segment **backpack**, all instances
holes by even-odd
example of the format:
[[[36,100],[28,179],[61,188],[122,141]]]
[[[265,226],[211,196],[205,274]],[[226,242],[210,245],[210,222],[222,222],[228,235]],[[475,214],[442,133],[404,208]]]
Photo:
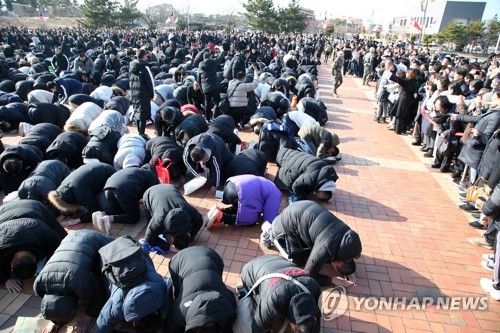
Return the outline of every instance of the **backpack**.
[[[82,153],[83,158],[92,159],[97,159],[102,162],[108,164],[113,165],[113,158],[117,151],[117,145],[119,140],[121,136],[119,132],[111,130],[108,126],[101,126],[96,129],[92,131],[90,135],[91,137],[89,141],[83,150]]]
[[[129,289],[145,281],[147,270],[146,254],[138,243],[129,236],[123,236],[116,239],[100,249],[99,251],[101,262],[101,270],[104,276],[112,283],[122,289]]]
[[[237,87],[242,83],[240,82],[239,82],[230,94],[221,94],[219,105],[219,110],[220,114],[229,114],[230,112],[230,104],[229,100],[237,89]]]

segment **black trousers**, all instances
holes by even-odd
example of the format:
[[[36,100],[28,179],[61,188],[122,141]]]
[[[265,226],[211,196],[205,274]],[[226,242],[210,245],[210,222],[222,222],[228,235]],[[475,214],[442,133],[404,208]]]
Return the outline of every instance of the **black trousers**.
[[[104,192],[104,196],[108,202],[108,206],[106,210],[106,214],[113,216],[114,222],[116,223],[133,224],[138,222],[140,218],[140,210],[138,200],[136,200],[125,192],[114,189],[106,189]]]
[[[205,105],[205,116],[206,120],[211,120],[213,115],[213,119],[214,118],[216,118],[219,114],[219,110],[218,106],[220,101],[220,93],[219,89],[216,89],[216,90],[204,93]],[[214,115],[212,112],[212,109],[215,105],[215,111]]]
[[[231,107],[230,110],[230,115],[234,120],[236,124],[240,123],[244,125],[248,123],[253,113],[249,107],[245,106],[243,107]]]

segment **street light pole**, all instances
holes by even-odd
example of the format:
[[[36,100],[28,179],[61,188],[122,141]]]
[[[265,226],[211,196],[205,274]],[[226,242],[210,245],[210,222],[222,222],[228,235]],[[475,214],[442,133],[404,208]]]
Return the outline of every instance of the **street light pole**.
[[[426,23],[426,17],[429,0],[425,0],[425,5],[423,12],[424,12],[423,19],[423,23],[421,29],[421,37],[420,39],[421,45],[423,48],[423,41],[425,33]],[[423,2],[424,0],[421,0],[421,5],[423,5]]]

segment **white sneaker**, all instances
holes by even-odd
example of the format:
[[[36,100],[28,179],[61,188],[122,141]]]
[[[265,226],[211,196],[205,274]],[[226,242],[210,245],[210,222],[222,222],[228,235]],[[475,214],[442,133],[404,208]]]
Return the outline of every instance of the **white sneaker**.
[[[30,124],[25,122],[20,122],[19,125],[18,132],[20,136],[25,137],[31,129],[34,126]]]
[[[481,266],[486,269],[492,271],[494,271],[493,263],[491,261],[487,261],[485,260],[481,262]]]
[[[104,232],[103,233],[107,235],[109,235],[110,234],[111,224],[109,220],[109,216],[105,215],[107,216],[103,216],[100,220],[101,222],[101,226]]]
[[[265,221],[261,226],[261,230],[263,231],[261,234],[260,238],[261,242],[266,248],[270,248],[272,245],[273,244],[271,238],[271,230],[272,224],[267,221]]]
[[[494,262],[494,255],[492,254],[483,254],[482,257],[482,259],[486,261],[490,261]]]
[[[261,226],[261,230],[264,232],[268,232],[271,228],[272,226],[270,222],[266,221],[264,222],[263,222]]]
[[[497,301],[500,301],[500,290],[495,289],[493,286],[493,282],[491,279],[487,278],[483,278],[480,280],[480,284],[482,288],[482,289],[489,293],[492,298]]]
[[[102,229],[102,223],[100,222],[102,217],[102,213],[99,211],[92,213],[92,223],[95,229],[101,233],[105,233],[104,232]]]

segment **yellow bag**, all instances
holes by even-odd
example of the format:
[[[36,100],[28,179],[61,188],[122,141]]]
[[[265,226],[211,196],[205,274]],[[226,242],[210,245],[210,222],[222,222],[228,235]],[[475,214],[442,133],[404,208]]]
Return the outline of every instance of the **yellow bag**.
[[[486,181],[481,177],[476,180],[476,181],[473,185],[468,187],[465,201],[472,203],[475,203],[479,197],[484,196],[485,192],[485,187],[487,186]],[[482,186],[479,186],[479,184],[482,180],[484,182]]]

